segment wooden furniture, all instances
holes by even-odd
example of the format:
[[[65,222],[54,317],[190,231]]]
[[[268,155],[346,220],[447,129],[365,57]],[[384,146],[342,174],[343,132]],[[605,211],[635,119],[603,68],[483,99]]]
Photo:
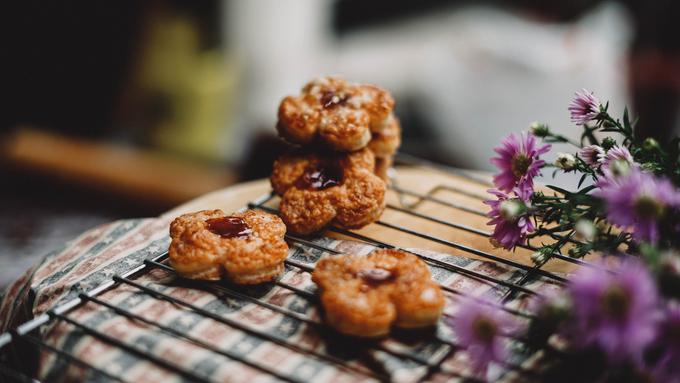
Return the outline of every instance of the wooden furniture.
[[[233,172],[224,168],[181,159],[161,152],[138,148],[126,145],[74,138],[31,128],[20,128],[13,135],[4,138],[1,158],[11,166],[45,174],[94,189],[152,203],[158,206],[174,206],[213,190],[225,187],[234,183],[237,178]]]

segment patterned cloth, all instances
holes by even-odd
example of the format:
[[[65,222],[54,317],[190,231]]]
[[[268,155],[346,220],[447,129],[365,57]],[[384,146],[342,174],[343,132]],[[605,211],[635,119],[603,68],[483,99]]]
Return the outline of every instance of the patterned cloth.
[[[158,267],[133,278],[138,283],[280,339],[324,354],[339,357],[351,364],[387,374],[394,381],[409,382],[421,380],[443,381],[470,376],[466,354],[434,339],[435,334],[405,335],[380,341],[380,347],[433,363],[441,363],[441,369],[430,371],[418,362],[376,349],[376,344],[357,343],[328,333],[304,322],[250,302],[191,284]],[[167,233],[168,221],[164,219],[122,220],[93,229],[47,256],[44,261],[27,272],[7,289],[0,305],[0,333],[85,292],[165,251],[170,243]],[[132,286],[118,285],[97,297],[102,300],[254,362],[262,364],[282,374],[299,380],[336,382],[365,381],[372,379],[223,324],[164,300],[157,299]],[[271,381],[272,376],[176,337],[141,322],[130,320],[100,305],[88,303],[79,306],[66,315],[73,320],[161,358],[182,369],[212,381],[248,382]],[[164,382],[184,381],[188,379],[94,337],[63,321],[53,321],[40,329],[40,336],[47,343],[127,381]],[[257,298],[261,301],[288,309],[318,323],[322,321],[318,305],[314,299],[273,284],[243,288],[214,283]],[[435,266],[430,268],[436,281],[464,293],[499,301],[506,293],[508,288]],[[44,350],[39,355],[37,371],[32,371],[42,380],[99,380],[101,376]],[[524,272],[505,265],[419,250],[411,250],[433,258],[506,281],[517,282],[524,276]],[[367,244],[321,237],[312,240],[319,245],[347,253],[367,254],[375,248]],[[313,294],[314,285],[308,272],[288,266],[281,281]],[[288,258],[311,266],[325,253],[319,250],[292,246]],[[525,286],[533,290],[558,288],[548,280],[535,279]],[[527,304],[527,296],[520,293],[505,305],[522,310]],[[436,330],[438,338],[455,340],[455,334],[441,323]],[[446,312],[455,315],[457,295],[447,293]],[[495,371],[496,377],[507,376],[504,371]]]

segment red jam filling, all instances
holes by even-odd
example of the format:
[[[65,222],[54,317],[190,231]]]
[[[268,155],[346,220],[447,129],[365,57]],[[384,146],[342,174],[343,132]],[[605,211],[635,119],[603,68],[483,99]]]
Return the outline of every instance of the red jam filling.
[[[392,277],[392,273],[388,270],[380,268],[374,268],[370,269],[364,269],[359,271],[358,275],[365,281],[371,283],[380,283],[386,281]]]
[[[331,187],[341,185],[343,177],[343,172],[341,167],[334,164],[325,164],[323,165],[309,166],[304,172],[296,181],[296,185],[299,189],[316,190],[323,190]]]
[[[345,104],[349,97],[347,94],[339,94],[332,91],[326,91],[321,94],[320,102],[324,109],[329,109],[339,105]]]
[[[241,217],[227,216],[226,217],[214,218],[206,220],[208,226],[208,230],[216,234],[226,238],[245,237],[251,234],[252,230]]]

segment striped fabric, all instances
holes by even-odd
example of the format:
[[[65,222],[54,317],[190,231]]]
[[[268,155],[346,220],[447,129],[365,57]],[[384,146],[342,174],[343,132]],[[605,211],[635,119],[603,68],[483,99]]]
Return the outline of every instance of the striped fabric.
[[[163,219],[138,219],[120,221],[95,228],[47,256],[42,263],[28,271],[7,289],[0,305],[0,329],[4,331],[63,302],[95,287],[112,277],[141,264],[146,259],[166,251],[169,243],[167,232],[168,221]],[[337,382],[354,382],[368,379],[223,324],[165,301],[154,298],[131,286],[119,285],[98,297],[102,300],[236,354],[302,380]],[[213,381],[248,382],[271,381],[271,376],[141,323],[129,320],[102,306],[88,302],[68,313],[69,317],[91,328],[160,357],[177,366]],[[332,342],[307,324],[250,302],[227,297],[187,285],[165,270],[154,269],[134,279],[138,283],[287,341],[330,355],[339,355]],[[127,381],[144,382],[177,382],[185,379],[154,364],[92,337],[62,321],[56,321],[40,328],[43,340]],[[437,342],[420,340],[409,342],[382,340],[384,346],[435,363],[442,361],[447,371],[455,371],[463,376],[470,373],[465,352],[448,352],[450,347]],[[351,357],[352,363],[386,371],[396,381],[410,382],[422,379],[428,371],[419,364],[381,351],[365,351]],[[274,305],[285,307],[315,321],[322,321],[317,303],[288,289],[268,284],[241,289],[247,294]],[[467,294],[498,300],[507,292],[507,288],[452,272],[442,268],[432,267],[432,274],[437,281]],[[37,375],[43,381],[69,380],[98,380],[93,373],[45,351],[40,354]],[[452,264],[509,281],[518,281],[525,273],[504,265],[418,250],[413,250]],[[374,249],[370,245],[321,237],[314,240],[317,244],[343,252],[366,254]],[[281,280],[309,292],[315,292],[309,274],[295,268],[288,268]],[[322,255],[321,251],[292,247],[288,258],[311,265]],[[531,289],[557,289],[547,280],[538,279],[525,286]],[[527,305],[526,295],[520,293],[509,305],[520,310]],[[447,312],[456,315],[456,295],[447,297]],[[441,324],[437,330],[442,337],[455,339],[455,334]],[[428,378],[438,382],[451,379],[452,374],[436,373]]]

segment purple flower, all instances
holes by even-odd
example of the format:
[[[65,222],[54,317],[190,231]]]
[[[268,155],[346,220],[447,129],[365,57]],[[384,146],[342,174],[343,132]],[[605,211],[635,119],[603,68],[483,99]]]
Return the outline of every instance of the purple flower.
[[[648,270],[640,262],[631,260],[623,263],[615,273],[610,273],[601,268],[582,268],[574,275],[569,284],[568,291],[574,305],[573,318],[567,326],[567,335],[576,347],[598,346],[612,362],[621,362],[627,360],[637,363],[641,363],[643,350],[654,338],[655,332],[657,293],[655,284]]]
[[[628,165],[628,167],[638,167],[634,160],[631,154],[626,147],[618,146],[614,146],[607,151],[606,154],[601,154],[599,158],[602,165],[604,171],[611,170],[612,164],[616,162],[624,163]]]
[[[571,121],[576,124],[581,125],[596,119],[599,114],[601,103],[590,91],[584,89],[580,92],[576,92],[574,98],[571,102],[568,108],[571,115]]]
[[[499,174],[495,176],[493,180],[495,185],[502,191],[509,192],[517,187],[525,191],[529,190],[533,191],[533,178],[537,176],[541,168],[546,163],[538,157],[549,151],[551,146],[549,145],[538,146],[535,136],[529,133],[518,136],[512,134],[505,138],[494,150],[499,156],[491,158],[490,162],[501,170]]]
[[[659,357],[651,367],[652,376],[659,382],[680,383],[680,304],[670,304],[664,313],[664,317],[660,324],[655,344],[660,353]]]
[[[498,199],[484,201],[485,204],[491,206],[491,210],[487,215],[492,219],[486,224],[495,226],[490,241],[497,247],[502,247],[509,250],[522,243],[526,240],[527,235],[533,232],[535,228],[528,214],[528,206],[531,195],[531,191],[515,189],[516,198],[512,198],[507,194],[498,190],[492,189],[487,191],[495,195]]]
[[[461,299],[455,318],[448,319],[448,323],[455,332],[460,347],[466,350],[470,358],[474,371],[479,374],[484,374],[490,363],[504,361],[508,355],[502,336],[516,330],[516,324],[512,317],[499,307],[484,304],[469,298]]]
[[[604,175],[603,182],[606,183],[608,182],[618,184],[617,179],[627,175],[631,172],[632,169],[639,169],[639,165],[634,160],[632,156],[626,147],[613,146],[604,154],[600,155],[601,170]]]
[[[638,241],[648,241],[656,244],[659,236],[658,227],[659,220],[664,217],[668,210],[680,207],[680,193],[669,180],[656,177],[651,174],[643,172],[636,168],[631,168],[629,174],[616,178],[606,177],[598,182],[599,191],[598,195],[606,202],[607,219],[613,224],[624,229],[632,229],[634,239]]]
[[[604,156],[605,152],[603,148],[597,145],[590,145],[582,148],[579,154],[580,158],[588,165],[592,168],[598,168],[601,164],[601,160]]]

